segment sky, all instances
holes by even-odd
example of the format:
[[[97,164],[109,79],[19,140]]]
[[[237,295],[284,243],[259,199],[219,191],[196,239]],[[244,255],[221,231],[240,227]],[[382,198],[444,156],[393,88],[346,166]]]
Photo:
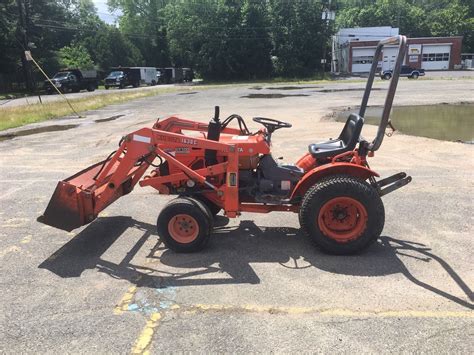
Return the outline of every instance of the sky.
[[[104,21],[107,23],[112,24],[116,21],[115,20],[120,13],[120,11],[115,11],[115,13],[110,13],[110,12],[107,5],[107,0],[92,0],[97,9],[99,17]]]

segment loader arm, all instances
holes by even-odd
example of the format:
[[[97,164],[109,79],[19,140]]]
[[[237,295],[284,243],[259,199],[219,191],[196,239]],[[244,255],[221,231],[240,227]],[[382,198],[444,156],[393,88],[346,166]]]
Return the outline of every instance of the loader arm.
[[[122,196],[131,192],[148,167],[150,162],[146,159],[138,160],[147,156],[147,152],[138,145],[130,145],[123,142],[117,151],[109,158],[93,165],[58,183],[51,199],[43,215],[39,217],[38,221],[63,230],[70,231],[93,221],[102,210]]]
[[[217,192],[223,199],[225,208],[230,216],[238,214],[238,151],[234,145],[221,143],[201,138],[188,137],[178,133],[173,133],[155,129],[144,128],[127,135],[123,139],[118,150],[107,159],[91,166],[68,178],[59,182],[53,195],[43,215],[39,217],[38,221],[57,228],[69,231],[89,223],[95,219],[102,210],[122,196],[132,191],[158,155],[183,173],[168,177],[169,182],[191,180]],[[166,151],[184,146],[188,146],[192,149],[215,149],[226,156],[226,162],[218,164],[196,171],[183,164]],[[218,187],[211,184],[206,180],[206,176],[213,176],[218,173],[225,174],[230,177],[225,184]],[[162,192],[163,182],[159,177],[147,177],[146,182],[142,186],[151,186]]]
[[[175,133],[182,133],[183,130],[190,131],[199,131],[203,132],[208,130],[208,123],[203,123],[184,119],[172,116],[162,121],[159,120],[154,124],[153,129],[165,131]],[[240,135],[241,133],[240,129],[228,127],[221,128],[221,133],[236,135]]]

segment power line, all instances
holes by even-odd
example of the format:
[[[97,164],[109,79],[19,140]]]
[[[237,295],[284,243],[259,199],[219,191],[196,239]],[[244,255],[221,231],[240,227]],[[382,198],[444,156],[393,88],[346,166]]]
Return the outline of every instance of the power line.
[[[265,30],[280,29],[284,26],[250,26],[242,25],[235,29],[241,32],[257,30]],[[43,26],[45,25],[38,22],[51,22],[56,23],[62,26],[57,27],[70,28],[75,28],[83,30],[82,28],[75,26],[70,26],[70,22],[54,20],[46,19],[35,19],[35,24],[38,26]],[[211,26],[203,25],[202,28],[208,30],[232,30],[232,28],[220,26]],[[139,23],[146,23],[149,21],[144,20]],[[77,23],[80,25],[89,25],[82,23]],[[155,21],[151,21],[150,23],[154,23],[159,24]],[[162,24],[164,23],[159,23]]]
[[[49,28],[55,30],[71,31],[76,32],[89,32],[96,33],[101,31],[98,29],[90,29],[68,26],[69,27],[56,25],[43,24],[39,24],[37,23],[33,25],[36,27],[45,28]],[[129,37],[139,38],[150,39],[158,37],[165,37],[157,34],[156,36],[141,34],[128,33],[124,32],[119,32],[123,35]]]
[[[214,30],[217,32],[213,34],[215,40],[226,40],[230,41],[241,40],[245,41],[258,40],[268,40],[275,37],[281,37],[281,33],[272,34],[273,30],[278,30],[285,26],[248,26],[242,25],[235,29],[218,26],[206,26],[205,24],[201,27],[205,30]],[[79,23],[76,25],[64,20],[45,19],[34,16],[32,23],[35,27],[44,28],[56,31],[61,31],[93,33],[96,33],[101,30],[97,28],[87,28],[82,26],[90,26],[90,24]],[[126,37],[144,39],[166,38],[165,34],[158,33],[151,35],[149,34],[129,32],[119,29],[121,34]],[[152,24],[157,24],[164,25],[164,21],[155,21],[148,19],[138,19],[139,23]],[[112,15],[119,19],[123,15]],[[314,3],[323,3],[319,1],[311,1]],[[283,37],[287,37],[289,34],[283,34]],[[105,14],[105,13],[96,11],[96,13]],[[309,2],[307,1],[299,1],[302,2]],[[107,24],[105,26],[111,26]]]
[[[234,31],[223,27],[207,27],[206,25],[205,30],[214,29],[227,30],[224,32],[212,34],[219,39],[219,35],[226,38],[239,39],[259,39],[266,38],[270,33],[262,31],[259,33],[248,33],[253,29],[258,27],[244,27],[238,28]],[[49,28],[53,29],[83,32],[97,32],[101,29],[95,29],[75,26],[67,22],[55,20],[38,19],[32,23],[37,27]],[[165,37],[167,36],[159,34],[153,35],[147,35],[140,33],[135,33],[127,32],[122,30],[121,33],[127,36],[148,38]],[[260,27],[263,28],[278,28],[273,26],[271,27]]]
[[[278,25],[262,26],[252,26],[240,25],[238,30],[267,30],[280,29],[287,26]],[[135,20],[142,24],[152,24],[165,25],[164,21],[155,21],[148,18],[139,18],[142,16],[139,16],[131,19]],[[69,22],[49,19],[40,18],[33,16],[34,21],[48,22],[52,22],[60,24],[64,26],[64,27],[68,27]],[[227,27],[219,26],[211,26],[203,25],[204,28],[212,30],[217,30],[228,29]],[[118,19],[125,15],[113,15],[108,13],[100,12],[95,12],[98,14],[110,15]],[[11,16],[16,16],[6,11],[4,12]],[[293,25],[288,27],[294,27]],[[323,23],[322,21],[319,22]]]
[[[95,33],[100,32],[100,29],[92,29],[82,28],[70,26],[65,26],[46,24],[35,23],[34,26],[42,28],[47,28],[55,30],[71,31],[76,32],[84,32]],[[266,36],[262,35],[258,36],[247,36],[244,34],[240,35],[236,35],[226,36],[226,33],[222,33],[221,36],[214,34],[213,33],[213,37],[217,40],[223,39],[228,40],[257,40],[270,39],[270,33]],[[121,34],[127,37],[140,38],[147,39],[166,38],[166,35],[157,34],[155,35],[148,35],[136,33],[132,33],[120,31]]]

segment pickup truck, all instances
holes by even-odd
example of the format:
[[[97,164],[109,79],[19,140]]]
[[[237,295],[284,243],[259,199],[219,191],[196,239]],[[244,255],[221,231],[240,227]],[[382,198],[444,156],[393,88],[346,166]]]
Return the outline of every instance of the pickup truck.
[[[54,86],[58,89],[63,93],[74,92],[78,92],[82,90],[93,91],[98,88],[98,78],[97,71],[93,70],[65,69],[56,73],[51,80]],[[46,91],[51,94],[57,91],[52,87],[50,82],[46,80],[44,83],[44,87]]]
[[[117,87],[121,89],[128,86],[132,86],[135,88],[140,86],[140,84],[155,85],[157,84],[157,73],[156,68],[152,67],[120,67],[116,68],[111,68],[111,71],[104,81],[105,85],[105,89],[109,89],[111,87]]]
[[[109,89],[111,87],[117,87],[121,89],[128,86],[139,87],[140,83],[140,74],[139,70],[133,70],[129,68],[114,68],[108,75],[104,80],[105,84],[105,89]]]
[[[406,65],[402,65],[400,73],[400,77],[407,77],[410,79],[418,79],[419,76],[423,76],[426,74],[425,73],[424,69],[418,69],[412,68]],[[380,75],[383,80],[390,80],[392,76],[393,72],[393,69],[389,69],[391,70],[387,70],[381,71]]]

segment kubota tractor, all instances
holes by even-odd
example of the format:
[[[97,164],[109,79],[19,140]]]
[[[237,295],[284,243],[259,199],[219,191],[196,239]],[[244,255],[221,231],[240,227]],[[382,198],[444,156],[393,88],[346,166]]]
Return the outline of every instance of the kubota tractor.
[[[350,114],[339,138],[309,145],[309,150],[293,165],[278,165],[271,153],[272,134],[279,129],[290,128],[290,123],[262,117],[252,119],[263,126],[259,131],[251,133],[242,117],[235,114],[220,122],[218,108],[209,124],[172,117],[156,122],[152,128],[142,128],[123,137],[117,150],[106,159],[59,183],[43,216],[38,221],[68,231],[92,222],[102,210],[120,197],[131,192],[136,184],[153,187],[162,194],[171,194],[179,196],[167,204],[158,216],[157,225],[158,235],[167,247],[179,252],[192,252],[204,247],[212,231],[214,215],[222,209],[227,217],[234,218],[245,212],[265,213],[279,211],[298,212],[302,230],[323,250],[337,254],[351,254],[362,250],[379,237],[384,226],[384,207],[380,197],[409,183],[412,179],[403,172],[378,181],[379,174],[369,168],[367,160],[380,146],[384,137],[406,47],[406,37],[398,36],[381,41],[377,47],[359,112]],[[376,137],[370,142],[361,136],[365,112],[383,45],[399,43],[399,52]],[[198,131],[200,136],[184,135],[185,131]]]

